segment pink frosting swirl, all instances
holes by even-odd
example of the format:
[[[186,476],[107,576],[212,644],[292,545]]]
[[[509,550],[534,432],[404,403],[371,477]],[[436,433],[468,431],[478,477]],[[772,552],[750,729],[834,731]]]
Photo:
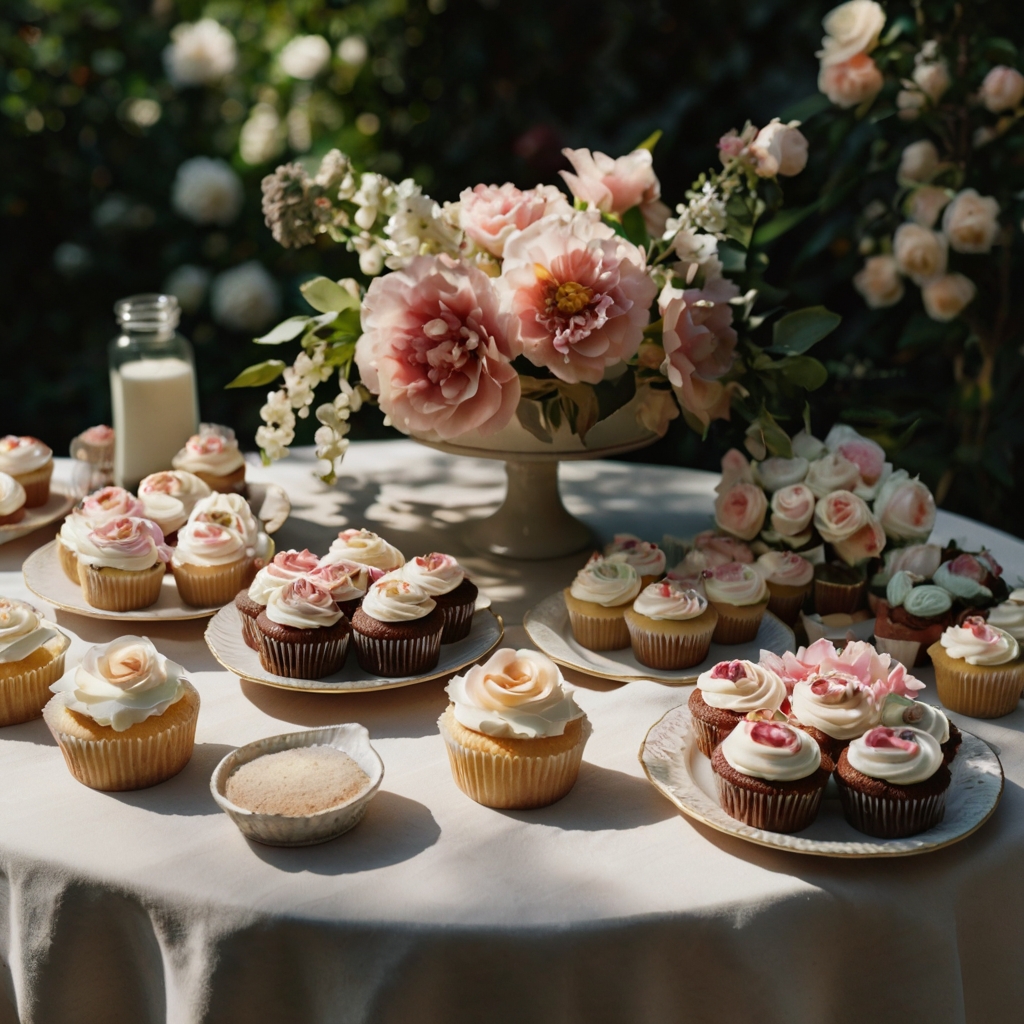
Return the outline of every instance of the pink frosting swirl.
[[[78,552],[79,558],[93,566],[119,568],[131,571],[140,571],[155,565],[157,561],[168,562],[172,551],[165,545],[162,532],[156,524],[146,519],[135,517],[123,516],[111,520],[91,530]]]
[[[707,609],[708,603],[706,598],[693,589],[675,580],[665,580],[648,585],[635,599],[632,609],[638,614],[656,620],[682,621],[699,617]]]
[[[364,595],[370,583],[367,567],[351,563],[325,563],[318,565],[306,574],[305,578],[328,591],[334,601],[340,603],[360,600]]]
[[[228,565],[247,557],[247,551],[243,537],[236,531],[216,523],[203,521],[192,521],[179,530],[177,547],[174,552],[174,565],[187,564],[203,566]]]
[[[124,488],[111,486],[90,494],[81,501],[76,511],[91,522],[100,523],[124,516],[135,517],[143,517],[143,503]]]
[[[806,484],[800,483],[782,488],[774,493],[771,504],[771,525],[773,530],[780,535],[789,537],[798,535],[807,528],[814,514],[816,499],[810,488]]]
[[[745,563],[754,563],[754,555],[748,544],[731,536],[723,536],[710,529],[697,534],[693,540],[693,549],[721,557],[723,561],[717,561],[711,564],[722,564],[726,561]]]
[[[793,552],[770,551],[761,556],[755,565],[766,581],[782,585],[798,587],[810,584],[813,578],[813,566],[808,560]]]
[[[300,629],[320,628],[334,626],[342,617],[343,613],[334,600],[330,592],[308,578],[299,578],[274,591],[269,595],[265,614],[269,620],[278,624]]]
[[[110,426],[104,425],[97,425],[87,429],[79,435],[80,440],[86,443],[95,445],[108,444],[112,443],[114,439],[114,431]]]
[[[437,552],[422,556],[416,556],[395,572],[402,578],[415,584],[432,596],[437,596],[449,593],[457,588],[465,578],[465,571],[453,556]]]
[[[665,573],[666,563],[665,554],[656,543],[645,541],[631,534],[615,534],[612,542],[605,546],[604,552],[607,557],[615,557],[632,565],[643,576],[657,576]]]
[[[706,593],[710,601],[737,606],[746,606],[760,603],[768,599],[768,590],[766,582],[753,566],[741,563],[732,562],[705,570],[704,575]]]
[[[319,557],[307,549],[300,550],[291,549],[277,553],[267,568],[269,575],[290,580],[294,580],[311,572],[316,569],[319,563]]]

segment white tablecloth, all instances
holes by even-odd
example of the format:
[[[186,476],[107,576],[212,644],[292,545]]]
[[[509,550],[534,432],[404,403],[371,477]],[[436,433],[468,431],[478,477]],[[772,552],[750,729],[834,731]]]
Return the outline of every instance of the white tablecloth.
[[[195,755],[181,775],[154,789],[119,795],[93,792],[73,781],[41,720],[0,732],[0,1024],[156,1024],[298,1022],[426,1024],[743,1022],[809,1024],[875,1021],[996,1022],[1020,1019],[1024,1002],[1024,712],[991,723],[956,719],[997,747],[1007,775],[1006,791],[995,817],[968,841],[926,856],[887,861],[828,860],[756,848],[689,822],[645,781],[636,753],[648,728],[690,692],[646,681],[619,686],[575,675],[579,701],[595,725],[577,786],[563,801],[542,811],[503,813],[476,806],[454,786],[435,722],[447,703],[442,681],[374,694],[308,696],[243,683],[218,668],[202,640],[204,623],[154,624],[147,632],[165,653],[185,665],[203,697]],[[451,458],[404,441],[354,444],[337,489],[323,489],[300,456],[255,475],[286,484],[295,506],[278,544],[324,550],[339,527],[366,524],[412,554],[440,548],[461,555],[505,619],[509,644],[523,644],[522,613],[570,578],[581,558],[537,565],[466,556],[458,524],[495,506],[503,490],[502,464]],[[249,844],[213,802],[207,784],[214,765],[234,745],[293,729],[344,721],[363,722],[387,766],[383,786],[356,830],[324,846],[286,851]],[[561,467],[566,504],[605,536],[623,528],[647,536],[686,535],[707,525],[714,477],[693,472],[613,463],[574,463]],[[1014,582],[1024,571],[1024,544],[951,515],[940,515],[936,536],[990,545]],[[48,529],[0,548],[0,593],[29,598],[19,574],[23,557],[54,534]],[[70,657],[121,632],[103,621],[58,613],[57,621],[74,639]]]

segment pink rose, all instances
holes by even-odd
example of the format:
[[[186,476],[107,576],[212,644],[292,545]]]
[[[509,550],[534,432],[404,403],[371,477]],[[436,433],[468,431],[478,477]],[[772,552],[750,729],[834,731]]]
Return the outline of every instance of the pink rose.
[[[122,516],[97,527],[88,534],[91,543],[102,552],[122,556],[141,556],[155,551],[158,560],[164,562],[170,561],[171,549],[165,545],[163,534],[159,526],[148,519],[130,516]]]
[[[936,544],[913,544],[895,550],[886,555],[885,571],[889,578],[902,570],[918,575],[923,579],[930,579],[941,564],[941,547]]]
[[[647,273],[644,253],[603,224],[597,211],[575,213],[571,218],[547,217],[512,236],[506,243],[501,277],[495,283],[502,297],[502,308],[512,313],[524,354],[534,365],[546,367],[564,382],[600,383],[606,367],[632,357],[638,350],[657,288]]]
[[[868,55],[860,53],[841,63],[821,66],[818,79],[818,89],[834,104],[845,110],[874,99],[883,87],[884,79],[874,60]]]
[[[291,580],[302,576],[314,570],[319,563],[319,557],[307,549],[299,550],[292,549],[277,553],[267,568],[268,574],[280,578]]]
[[[884,449],[877,443],[861,435],[848,425],[836,424],[826,437],[825,443],[830,452],[837,452],[857,467],[862,483],[870,487],[877,483],[884,473],[886,465]]]
[[[404,268],[372,281],[364,299],[362,319],[363,333],[357,344],[355,358],[363,383],[379,397],[381,407],[398,429],[433,439],[450,439],[472,431],[485,435],[498,431],[513,418],[520,396],[520,382],[510,362],[518,353],[507,316],[499,311],[497,295],[490,279],[477,268],[442,255],[414,257]]]
[[[122,516],[141,516],[143,512],[143,503],[124,488],[109,486],[86,496],[75,511],[92,521],[106,520]]]
[[[796,126],[799,122],[784,125],[777,117],[761,129],[749,148],[751,156],[756,160],[755,172],[761,177],[792,176],[799,174],[806,166],[808,154],[808,141]]]
[[[857,466],[838,452],[833,452],[811,462],[804,483],[819,499],[836,490],[848,490],[858,486],[861,480],[860,472]]]
[[[732,448],[725,453],[721,460],[722,477],[716,488],[716,493],[721,493],[737,482],[754,483],[754,477],[753,468],[750,462],[744,454],[736,448]]]
[[[926,313],[930,318],[939,322],[948,322],[958,317],[977,295],[977,289],[973,282],[963,274],[951,272],[926,283],[922,288],[922,300]]]
[[[566,148],[562,152],[574,167],[575,174],[565,171],[559,171],[573,195],[588,202],[602,212],[621,215],[631,208],[654,202],[660,198],[660,184],[653,170],[653,159],[650,150],[638,149],[625,156],[614,159],[602,153],[581,149],[574,150]]]
[[[771,527],[777,533],[786,537],[797,536],[807,528],[814,514],[816,501],[814,494],[805,484],[796,484],[780,489],[773,494],[771,505]]]
[[[887,535],[895,541],[923,541],[927,539],[935,523],[936,513],[935,501],[928,487],[917,479],[911,479],[905,470],[898,470],[890,476],[882,486],[874,503],[874,513],[881,523]]]
[[[870,511],[864,500],[847,490],[838,490],[820,499],[817,503],[814,514],[814,525],[824,540],[833,544],[848,539],[868,524],[871,517]]]
[[[513,231],[522,230],[543,217],[552,214],[570,214],[571,208],[563,193],[553,186],[541,185],[529,190],[520,190],[510,182],[500,186],[479,184],[460,193],[459,224],[467,236],[480,248],[499,258],[503,255],[505,243]]]
[[[855,533],[843,540],[833,542],[833,547],[837,555],[850,566],[856,565],[868,559],[878,557],[886,545],[886,535],[880,523],[874,517],[870,517],[868,522]]]
[[[752,564],[754,560],[753,553],[747,544],[733,537],[720,535],[711,530],[696,534],[693,540],[693,546],[695,550],[722,556],[722,561]]]
[[[1024,99],[1024,76],[1017,69],[998,64],[987,73],[981,85],[980,96],[986,109],[993,113],[1000,113],[1016,108]]]
[[[744,540],[751,540],[757,536],[763,526],[767,505],[766,497],[760,487],[749,483],[737,483],[717,497],[715,503],[715,522],[722,530]]]

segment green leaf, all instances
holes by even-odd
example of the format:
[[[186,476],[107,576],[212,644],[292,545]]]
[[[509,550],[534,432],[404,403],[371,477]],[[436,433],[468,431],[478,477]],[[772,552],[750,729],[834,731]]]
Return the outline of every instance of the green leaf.
[[[820,93],[815,93],[795,103],[783,111],[780,115],[780,121],[787,122],[792,120],[805,121],[819,113],[830,108],[831,104],[827,97]]]
[[[785,458],[792,458],[792,448],[790,438],[767,409],[763,405],[758,418],[752,422],[746,433],[745,445],[755,458],[763,459],[767,453]]]
[[[572,431],[585,441],[586,436],[598,420],[598,404],[596,395],[591,385],[582,384],[562,384],[559,389],[562,399],[562,409]]]
[[[718,258],[722,263],[724,273],[741,273],[747,269],[747,250],[732,240],[728,239],[718,243]]]
[[[275,380],[282,372],[286,365],[283,361],[272,359],[256,364],[245,369],[229,383],[224,387],[229,388],[257,387],[268,384]]]
[[[517,406],[516,415],[521,425],[540,441],[544,443],[550,443],[552,439],[543,415],[543,410],[540,403],[523,397]]]
[[[841,317],[822,306],[816,306],[797,310],[776,321],[773,327],[773,338],[772,351],[793,355],[803,354],[834,330],[841,321]]]
[[[795,385],[810,391],[816,390],[826,382],[828,374],[824,365],[812,357],[806,356],[793,356],[782,361],[779,365],[780,371],[786,379]]]
[[[602,381],[592,387],[597,401],[597,422],[602,421],[627,404],[632,400],[636,392],[636,380],[633,372],[627,371],[613,381]]]
[[[807,206],[783,210],[774,217],[767,223],[758,227],[753,236],[753,246],[763,246],[781,236],[796,226],[808,217],[819,210],[821,206],[821,198],[807,205]]]
[[[300,335],[306,328],[312,318],[305,316],[293,316],[280,323],[265,335],[254,339],[255,344],[273,345],[292,340]]]
[[[307,302],[315,309],[322,313],[331,312],[340,312],[344,310],[358,309],[361,301],[340,285],[326,277],[317,277],[301,285],[300,289]]]
[[[627,239],[639,247],[646,247],[649,241],[646,225],[640,207],[636,206],[629,209],[622,215],[622,228]]]
[[[657,129],[635,148],[640,149],[645,149],[653,152],[656,145],[663,135],[663,131],[661,129]]]

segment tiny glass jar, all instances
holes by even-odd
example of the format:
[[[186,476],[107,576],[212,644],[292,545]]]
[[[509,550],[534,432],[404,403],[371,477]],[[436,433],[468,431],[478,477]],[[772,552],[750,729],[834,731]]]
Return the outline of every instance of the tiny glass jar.
[[[141,294],[119,300],[113,309],[122,332],[111,342],[108,350],[114,433],[114,482],[119,485],[133,490],[146,475],[171,468],[171,460],[198,429],[198,398],[193,352],[190,344],[177,330],[180,312],[175,296],[156,294]]]

